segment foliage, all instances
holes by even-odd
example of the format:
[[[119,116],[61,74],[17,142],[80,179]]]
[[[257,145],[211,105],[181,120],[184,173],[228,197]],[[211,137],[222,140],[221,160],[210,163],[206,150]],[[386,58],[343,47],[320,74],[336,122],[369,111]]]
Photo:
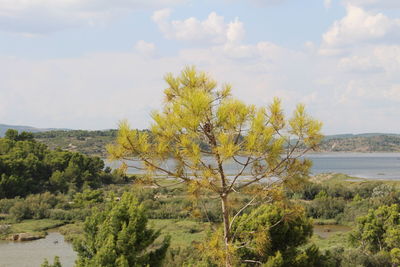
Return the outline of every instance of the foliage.
[[[98,130],[94,131],[80,130],[54,130],[50,131],[33,133],[34,138],[40,142],[46,144],[51,150],[61,149],[74,152],[79,152],[86,155],[98,156],[103,158],[107,156],[105,146],[109,143],[113,141],[117,135],[117,130]]]
[[[0,138],[0,198],[12,198],[16,196],[26,196],[33,193],[38,193],[46,191],[57,192],[66,192],[69,190],[79,190],[85,187],[95,188],[100,186],[104,183],[113,183],[114,175],[116,178],[120,174],[107,172],[103,171],[104,163],[100,158],[81,155],[83,154],[58,150],[54,151],[49,150],[45,145],[37,142],[33,139],[31,134],[23,133],[19,134],[14,130],[9,130],[6,134],[6,138]]]
[[[98,267],[105,266],[158,266],[165,256],[169,243],[169,238],[165,238],[162,243],[158,245],[153,244],[161,233],[147,228],[147,220],[143,206],[138,204],[132,194],[125,193],[119,202],[114,202],[104,211],[98,211],[86,219],[84,229],[84,238],[82,241],[75,243],[74,247],[78,254],[77,266],[94,266]]]
[[[140,160],[147,173],[147,181],[154,182],[153,177],[162,173],[186,183],[193,196],[200,197],[206,192],[215,194],[221,201],[220,213],[223,219],[225,245],[227,252],[233,240],[230,224],[232,202],[230,195],[238,192],[251,195],[250,202],[270,197],[269,190],[278,185],[294,186],[307,176],[311,165],[310,161],[298,157],[305,152],[316,147],[322,138],[320,133],[321,123],[310,118],[306,113],[303,105],[299,105],[290,119],[285,119],[280,101],[276,99],[266,108],[256,108],[231,97],[231,86],[223,85],[221,90],[217,90],[217,83],[204,73],[189,67],[184,70],[178,78],[169,73],[165,78],[168,87],[165,91],[165,102],[163,110],[152,114],[153,122],[149,133],[132,130],[126,122],[120,124],[116,144],[107,147],[112,159],[127,161],[130,158]],[[223,164],[232,159],[243,167],[230,177]],[[162,164],[168,160],[174,161],[174,168],[167,168]],[[245,182],[240,182],[245,173],[250,175]],[[272,177],[280,177],[274,183],[270,182]],[[209,155],[207,162],[202,155]]]
[[[235,244],[237,248],[235,252],[242,262],[246,260],[250,260],[263,263],[274,262],[271,266],[275,266],[277,261],[281,262],[287,265],[293,263],[298,253],[297,248],[306,243],[312,234],[312,226],[311,221],[307,218],[304,210],[299,206],[287,206],[281,203],[273,205],[263,205],[252,211],[251,213],[242,215],[235,222],[232,228],[235,236]]]
[[[42,267],[62,267],[60,260],[58,256],[55,256],[54,261],[54,263],[52,264],[49,263],[47,259],[45,259],[45,260],[41,266]]]
[[[367,215],[358,219],[357,228],[352,234],[351,239],[354,245],[364,250],[374,253],[385,250],[385,251],[389,251],[392,249],[400,247],[400,206],[396,204],[389,206],[382,206],[375,210],[370,210]]]
[[[320,191],[316,196],[314,200],[308,205],[307,206],[307,211],[309,215],[315,218],[331,219],[334,218],[341,213],[342,213],[345,207],[345,201],[341,198],[336,198],[326,195],[328,194],[324,191]]]

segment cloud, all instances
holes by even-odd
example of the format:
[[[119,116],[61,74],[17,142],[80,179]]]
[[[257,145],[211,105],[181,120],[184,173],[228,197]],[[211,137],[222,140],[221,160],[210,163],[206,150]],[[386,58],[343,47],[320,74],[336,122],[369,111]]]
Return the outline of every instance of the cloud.
[[[247,0],[247,2],[249,2],[253,4],[254,5],[263,7],[268,6],[272,6],[284,3],[285,2],[287,2],[287,0]],[[236,0],[232,0],[230,1],[234,1]]]
[[[226,23],[223,16],[219,16],[215,12],[211,12],[206,19],[202,21],[194,17],[191,17],[184,20],[170,20],[171,13],[171,9],[160,9],[162,10],[155,11],[152,18],[166,38],[183,41],[194,42],[214,43],[237,42],[242,40],[245,34],[243,23],[237,18],[233,21]]]
[[[399,100],[400,76],[400,45],[386,40],[393,26],[383,28],[386,33],[382,36],[364,32],[362,38],[357,36],[350,42],[339,41],[344,37],[351,38],[350,32],[358,29],[368,21],[374,21],[367,25],[381,25],[383,20],[375,13],[362,10],[359,20],[344,20],[350,15],[354,17],[354,12],[350,10],[344,19],[338,21],[339,32],[330,43],[323,39],[321,48],[317,43],[307,42],[303,48],[290,49],[267,40],[249,44],[244,38],[244,25],[240,20],[225,21],[224,17],[212,13],[202,21],[195,18],[176,21],[172,20],[170,8],[154,12],[153,18],[163,33],[176,40],[203,42],[204,45],[187,47],[170,56],[155,54],[157,49],[154,43],[142,40],[138,41],[129,53],[94,53],[74,58],[60,58],[48,60],[23,60],[16,58],[0,58],[0,92],[0,121],[19,124],[28,124],[40,127],[105,128],[115,127],[119,120],[127,118],[134,127],[143,128],[148,127],[150,110],[159,108],[162,102],[162,94],[165,84],[162,78],[167,72],[178,73],[184,66],[193,65],[210,73],[219,83],[230,82],[233,86],[233,95],[248,103],[266,106],[275,95],[281,97],[288,116],[298,102],[305,102],[311,114],[324,122],[324,131],[328,133],[382,131],[400,132],[400,125],[395,123],[400,112]],[[347,52],[338,54],[334,57],[327,57],[317,52],[323,48]],[[201,38],[189,34],[189,28],[199,34]],[[397,20],[389,19],[390,25]]]
[[[305,102],[310,113],[324,122],[324,131],[328,133],[371,131],[400,131],[400,127],[392,123],[397,119],[388,114],[400,114],[398,90],[400,83],[400,45],[372,45],[356,51],[345,57],[325,57],[307,49],[301,50],[289,49],[267,41],[262,41],[255,44],[235,43],[213,44],[206,47],[181,49],[175,56],[149,56],[144,52],[153,51],[152,44],[141,40],[135,45],[136,49],[128,53],[103,53],[89,54],[76,58],[63,58],[48,60],[23,60],[16,58],[0,58],[1,100],[0,121],[21,124],[28,124],[40,127],[103,128],[115,127],[119,120],[127,118],[134,127],[143,128],[148,127],[150,110],[159,108],[162,102],[162,94],[165,84],[162,78],[167,72],[178,73],[185,65],[195,65],[201,70],[208,71],[219,83],[230,82],[233,86],[233,95],[248,103],[266,106],[275,95],[282,98],[286,112],[290,115],[291,111],[298,102]]]
[[[384,96],[398,102],[400,102],[400,84],[395,84],[397,85],[393,85],[390,89],[385,90],[383,94],[384,94]]]
[[[121,15],[138,9],[149,8],[158,8],[181,3],[185,0],[115,0],[111,1],[105,0],[13,0],[0,0],[0,30],[5,31],[32,35],[46,34],[68,28],[82,26],[95,25],[100,23],[104,23]]]
[[[324,4],[325,8],[330,8],[332,5],[332,0],[324,0]]]
[[[153,55],[156,49],[156,47],[154,43],[147,42],[143,40],[140,40],[136,43],[135,48],[136,50],[143,54],[148,55]]]
[[[365,42],[370,42],[380,40],[388,40],[393,34],[398,35],[397,33],[400,29],[400,19],[391,19],[381,13],[370,13],[359,7],[348,5],[346,9],[347,13],[345,17],[338,21],[335,21],[330,30],[323,35],[323,45],[329,48],[342,47],[350,45],[358,44]]]
[[[344,0],[345,3],[361,7],[370,8],[389,8],[387,9],[394,8],[400,8],[400,1],[396,0]]]

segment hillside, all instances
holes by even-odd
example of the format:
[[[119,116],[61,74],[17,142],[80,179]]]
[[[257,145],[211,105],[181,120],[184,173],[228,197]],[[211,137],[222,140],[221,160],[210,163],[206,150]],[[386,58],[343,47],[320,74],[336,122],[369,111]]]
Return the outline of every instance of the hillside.
[[[0,137],[4,135],[5,131],[10,128],[20,131],[26,131],[34,133],[34,137],[39,141],[45,143],[51,149],[60,148],[64,150],[74,151],[78,151],[88,155],[95,155],[105,157],[106,153],[105,146],[115,140],[117,130],[100,130],[96,131],[78,130],[56,129],[50,129],[38,128],[27,126],[20,126],[0,124]],[[378,133],[365,133],[361,134],[349,134],[327,135],[320,146],[319,152],[400,152],[400,134]]]
[[[114,141],[115,137],[116,139],[117,130],[90,131],[80,130],[71,130],[67,131],[59,130],[54,131],[42,132],[34,133],[34,137],[40,142],[45,143],[50,149],[54,149],[59,148],[65,150],[83,153],[89,155],[93,155],[102,157],[106,157],[106,145]]]
[[[40,132],[50,131],[57,130],[61,130],[61,129],[49,128],[38,128],[29,126],[13,125],[0,124],[0,137],[3,137],[5,133],[8,129],[12,129],[17,130],[20,132],[24,131],[29,132],[35,133]],[[63,130],[68,130],[66,129],[62,129]]]
[[[326,137],[319,149],[323,152],[400,152],[400,135],[383,135],[358,135],[346,137]]]
[[[59,148],[74,151],[78,151],[89,155],[106,156],[106,152],[105,148],[106,144],[113,142],[116,138],[117,130],[93,131],[71,130],[73,131],[55,131],[36,133],[34,135],[37,140],[46,144],[52,149]],[[320,152],[400,152],[400,135],[388,134],[363,134],[359,135],[326,136],[320,147]]]

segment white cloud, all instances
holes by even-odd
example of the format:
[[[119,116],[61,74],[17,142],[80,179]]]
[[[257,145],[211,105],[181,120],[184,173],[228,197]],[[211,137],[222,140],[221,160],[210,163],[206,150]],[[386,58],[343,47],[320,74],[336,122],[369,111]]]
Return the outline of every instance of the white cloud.
[[[323,49],[334,50],[334,49],[351,45],[360,45],[360,43],[386,40],[386,41],[393,37],[393,35],[398,36],[398,32],[400,29],[400,19],[391,19],[381,13],[371,13],[359,7],[351,5],[346,6],[347,15],[339,21],[335,21],[330,30],[323,35]]]
[[[398,102],[400,102],[400,86],[399,84],[395,84],[397,85],[393,85],[390,89],[385,90],[383,94],[384,94],[384,96]]]
[[[145,40],[140,40],[136,43],[135,48],[135,49],[141,53],[142,53],[146,55],[153,55],[156,49],[156,47],[154,43],[143,41]]]
[[[154,12],[152,18],[166,38],[179,40],[181,41],[200,42],[223,43],[228,41],[233,42],[238,42],[243,39],[245,32],[242,22],[237,18],[233,21],[226,23],[223,16],[219,16],[215,12],[211,12],[206,19],[202,21],[194,17],[191,17],[184,20],[170,20],[171,9],[163,9]]]
[[[325,8],[330,8],[332,4],[332,0],[324,0],[324,4]]]
[[[268,6],[281,4],[287,1],[288,0],[246,0],[246,1],[251,3],[257,6]],[[234,1],[236,0],[232,0],[230,1]]]
[[[134,45],[135,49],[128,53],[110,53],[88,54],[79,58],[43,60],[22,60],[15,58],[0,58],[0,86],[1,96],[0,121],[46,127],[107,128],[114,127],[120,119],[128,118],[135,127],[143,128],[149,125],[149,111],[160,106],[162,102],[162,92],[165,87],[162,77],[168,72],[178,73],[185,65],[197,65],[199,69],[207,71],[220,83],[229,82],[233,84],[233,94],[246,102],[261,105],[267,105],[275,95],[281,97],[288,115],[297,102],[305,102],[312,115],[324,121],[324,131],[328,133],[382,131],[400,131],[400,125],[395,123],[400,112],[400,75],[400,44],[385,44],[386,33],[383,38],[370,32],[362,33],[369,38],[357,37],[352,41],[354,45],[340,41],[344,36],[350,38],[351,32],[359,29],[361,25],[381,25],[383,20],[377,14],[361,10],[361,19],[349,20],[340,20],[338,33],[331,43],[323,42],[323,48],[341,52],[335,57],[322,56],[318,53],[319,45],[308,41],[301,49],[289,49],[268,41],[249,44],[244,41],[244,24],[237,19],[227,23],[222,16],[212,13],[204,21],[194,18],[177,21],[170,20],[172,10],[164,9],[154,13],[152,17],[163,33],[174,39],[188,41],[199,40],[209,45],[186,48],[179,51],[173,56],[154,55],[156,47],[153,43],[140,40]],[[202,37],[191,36],[190,29]],[[345,16],[355,16],[353,10]],[[346,54],[340,51],[346,47]],[[391,26],[395,20],[390,19]]]
[[[226,34],[227,40],[231,42],[235,42],[240,41],[244,38],[245,32],[244,28],[243,23],[238,20],[238,18],[236,18],[235,21],[229,23],[228,26]]]
[[[165,6],[181,3],[186,0],[115,0],[111,1],[107,0],[0,0],[0,30],[25,34],[44,34],[71,27],[75,27],[85,25],[94,25],[99,23],[103,23],[120,15],[135,10],[143,8],[159,8]]]
[[[197,65],[199,69],[207,71],[220,83],[227,82],[232,83],[234,95],[248,103],[267,105],[274,96],[282,97],[285,110],[289,115],[297,102],[305,102],[310,113],[324,122],[324,130],[329,133],[356,131],[400,131],[400,126],[389,121],[396,119],[387,114],[399,114],[399,92],[400,76],[400,46],[369,46],[342,58],[327,58],[305,49],[296,51],[265,41],[254,44],[240,44],[232,43],[212,45],[204,48],[190,48],[184,49],[174,56],[148,57],[143,51],[152,50],[152,44],[140,40],[136,45],[137,50],[127,53],[109,53],[91,54],[77,58],[45,60],[22,60],[14,58],[0,58],[1,100],[0,121],[46,127],[106,128],[115,127],[118,121],[125,118],[131,121],[134,127],[144,128],[149,125],[149,112],[162,104],[162,92],[165,87],[162,77],[168,72],[178,73],[186,65]],[[369,72],[357,70],[364,68],[364,64],[373,68],[380,68],[381,72]]]
[[[344,0],[345,3],[357,6],[369,8],[400,8],[400,1],[396,0]]]

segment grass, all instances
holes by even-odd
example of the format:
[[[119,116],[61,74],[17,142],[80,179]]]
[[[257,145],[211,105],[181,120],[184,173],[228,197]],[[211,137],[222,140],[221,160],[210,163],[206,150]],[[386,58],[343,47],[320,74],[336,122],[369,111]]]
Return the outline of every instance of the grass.
[[[75,222],[77,223],[63,225],[59,228],[58,229],[61,234],[64,235],[65,240],[69,242],[70,242],[83,236],[83,222]]]
[[[46,235],[45,231],[51,229],[58,227],[65,224],[65,222],[58,220],[47,219],[43,219],[37,220],[32,219],[30,220],[25,220],[21,222],[17,223],[11,223],[3,221],[4,224],[11,224],[10,228],[0,234],[0,239],[7,239],[10,235],[20,233],[27,233],[34,236],[41,238],[45,237]]]
[[[334,225],[338,224],[336,219],[329,219],[313,218],[312,221],[313,219],[313,224],[318,225]]]
[[[321,250],[325,250],[330,249],[334,247],[337,247],[350,248],[349,242],[348,241],[348,237],[349,233],[337,233],[332,235],[327,238],[322,238],[319,236],[315,234],[311,237],[311,242],[315,243]]]
[[[199,242],[204,241],[207,235],[208,229],[210,229],[210,223],[198,222],[190,220],[166,219],[153,219],[149,220],[149,224],[152,228],[161,230],[162,235],[171,235],[171,247],[173,248],[190,246],[194,242]]]
[[[21,222],[13,224],[12,223],[11,229],[10,229],[12,233],[27,233],[43,231],[61,226],[65,224],[65,222],[64,221],[49,219],[44,219],[36,220],[32,219],[30,220],[25,220]]]

